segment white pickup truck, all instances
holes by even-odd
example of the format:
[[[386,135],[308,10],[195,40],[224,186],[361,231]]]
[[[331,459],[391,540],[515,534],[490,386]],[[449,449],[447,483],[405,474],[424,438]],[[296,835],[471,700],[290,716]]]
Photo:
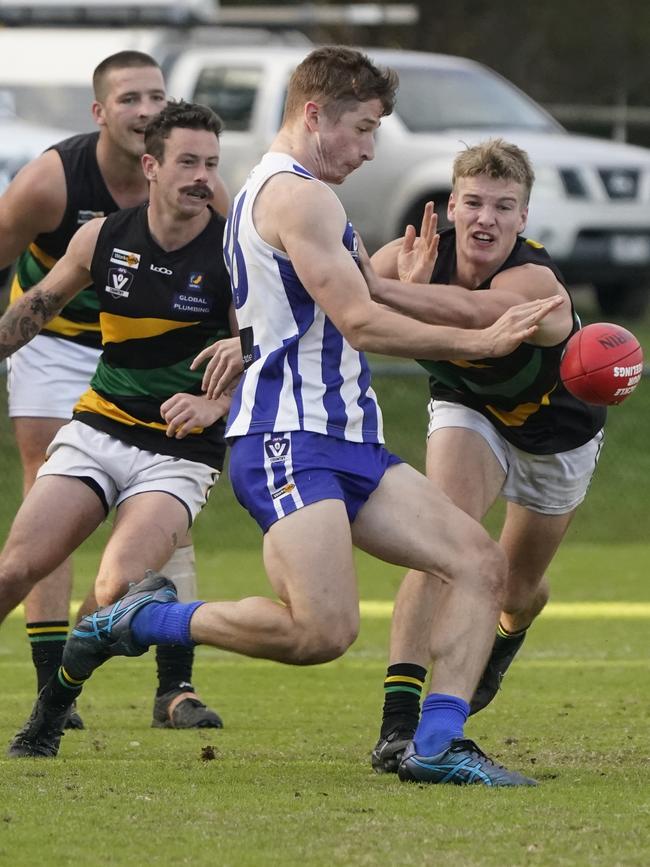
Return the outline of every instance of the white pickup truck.
[[[375,62],[395,67],[401,76],[396,111],[381,122],[374,161],[360,168],[337,190],[350,217],[371,250],[400,234],[406,222],[417,222],[425,201],[433,197],[441,214],[445,214],[453,158],[463,146],[497,134],[517,143],[529,152],[537,175],[526,233],[544,244],[559,264],[569,282],[593,284],[603,313],[610,315],[639,315],[650,300],[650,149],[568,134],[551,116],[505,79],[480,64],[459,57],[369,48]],[[304,37],[220,28],[180,40],[153,30],[70,31],[55,36],[53,30],[14,29],[6,52],[0,51],[0,88],[14,89],[19,113],[25,116],[31,101],[38,99],[40,121],[75,129],[91,129],[89,80],[94,63],[120,48],[138,48],[155,55],[163,67],[170,96],[210,104],[226,122],[222,142],[222,172],[232,192],[236,191],[273,138],[280,124],[288,77],[311,47]]]

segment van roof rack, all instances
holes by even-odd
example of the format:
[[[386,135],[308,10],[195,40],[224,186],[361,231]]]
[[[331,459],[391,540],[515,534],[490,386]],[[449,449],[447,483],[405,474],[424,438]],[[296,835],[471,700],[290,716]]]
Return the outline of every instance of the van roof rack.
[[[93,0],[87,3],[76,0],[11,0],[0,0],[0,24],[7,26],[115,26],[160,25],[187,26],[218,23],[218,0]]]

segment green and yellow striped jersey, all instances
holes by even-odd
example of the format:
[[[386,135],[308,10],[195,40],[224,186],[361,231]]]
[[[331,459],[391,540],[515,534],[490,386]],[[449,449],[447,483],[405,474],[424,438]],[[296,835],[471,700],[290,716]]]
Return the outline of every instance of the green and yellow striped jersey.
[[[120,211],[107,218],[99,234],[91,269],[99,304],[103,352],[89,390],[81,396],[73,417],[124,441],[150,451],[196,460],[220,468],[225,450],[222,421],[203,430],[197,429],[181,440],[166,438],[160,405],[177,392],[200,394],[202,371],[190,371],[190,362],[206,345],[230,335],[228,315],[231,302],[230,281],[223,262],[222,247],[224,219],[213,211],[207,227],[185,247],[171,252],[164,251],[150,235],[147,218],[147,205]]]
[[[567,392],[560,380],[559,364],[569,336],[556,346],[542,347],[524,342],[506,357],[467,361],[419,361],[429,373],[430,394],[433,398],[462,404],[478,411],[490,420],[505,439],[521,450],[534,454],[553,454],[577,448],[592,438],[603,426],[606,415],[604,408],[587,405]],[[561,273],[541,244],[519,236],[509,256],[497,271],[474,291],[489,291],[492,278],[504,270],[529,263],[541,265],[550,269],[561,284],[565,285]],[[456,236],[453,228],[441,232],[438,255],[431,283],[453,284],[456,268]],[[574,310],[574,326],[571,333],[579,328],[579,320]]]

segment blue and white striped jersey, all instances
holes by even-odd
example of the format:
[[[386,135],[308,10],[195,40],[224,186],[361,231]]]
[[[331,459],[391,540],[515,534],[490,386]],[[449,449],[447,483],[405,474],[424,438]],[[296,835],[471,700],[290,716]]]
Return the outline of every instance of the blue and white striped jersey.
[[[290,172],[321,183],[288,155],[274,152],[266,154],[252,172],[233,204],[224,235],[224,256],[231,280],[244,357],[245,372],[233,398],[226,435],[236,437],[250,434],[305,430],[355,442],[383,443],[382,416],[371,383],[370,371],[365,355],[353,349],[303,287],[286,253],[272,247],[259,236],[252,221],[253,204],[258,193],[269,178],[280,172]],[[349,222],[342,241],[356,258],[356,236]]]

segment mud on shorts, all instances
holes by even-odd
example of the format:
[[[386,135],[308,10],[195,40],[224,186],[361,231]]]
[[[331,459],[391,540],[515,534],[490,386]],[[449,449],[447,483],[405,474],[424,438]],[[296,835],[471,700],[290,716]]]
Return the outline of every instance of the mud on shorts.
[[[234,493],[241,505],[246,508],[265,533],[276,521],[305,506],[325,499],[341,499],[344,503],[351,524],[359,511],[379,484],[386,470],[403,461],[380,444],[351,442],[308,431],[294,431],[285,433],[252,434],[234,439],[231,449],[229,471]]]
[[[57,475],[78,478],[86,484],[97,494],[107,513],[134,495],[147,492],[162,492],[170,494],[184,506],[188,514],[188,525],[190,525],[207,500],[210,490],[221,474],[218,469],[198,462],[151,452],[123,442],[80,421],[73,420],[59,430],[47,450],[45,462],[38,472],[37,479],[49,475]]]
[[[565,452],[540,455],[525,452],[517,448],[504,439],[494,426],[479,412],[454,402],[431,400],[429,404],[429,421],[427,439],[436,430],[456,427],[474,431],[486,441],[506,474],[501,493],[503,498],[539,513],[549,515],[561,515],[572,511],[584,500],[599,458],[604,436],[603,429],[582,446]]]

